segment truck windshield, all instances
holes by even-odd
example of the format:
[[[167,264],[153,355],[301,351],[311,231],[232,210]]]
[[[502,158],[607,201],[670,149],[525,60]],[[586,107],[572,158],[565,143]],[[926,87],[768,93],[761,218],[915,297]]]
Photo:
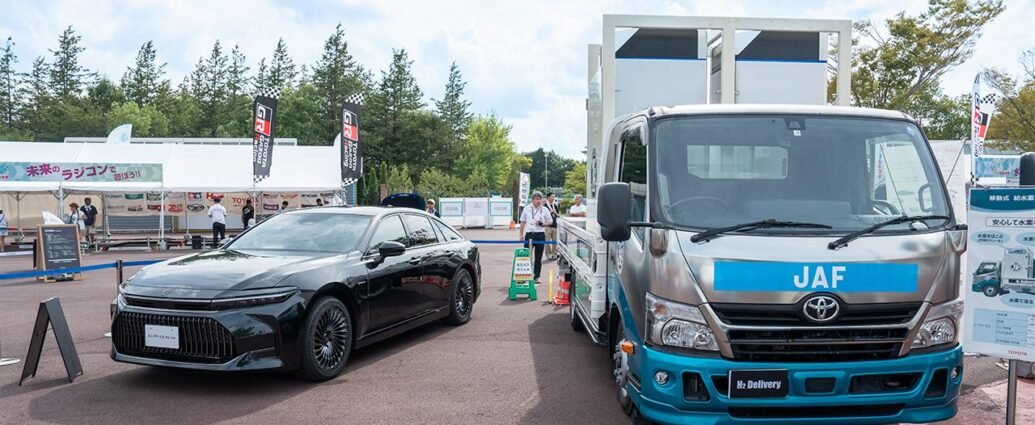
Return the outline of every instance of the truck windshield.
[[[858,230],[903,215],[950,215],[944,189],[929,149],[917,126],[905,121],[837,116],[799,115],[743,115],[737,116],[677,117],[659,119],[654,127],[652,163],[655,169],[653,209],[659,213],[656,219],[683,227],[710,229],[767,219],[807,222],[828,225],[831,229],[774,228],[752,233],[773,232],[841,232]],[[881,231],[899,231],[909,228],[910,222],[886,226]],[[932,220],[926,224],[933,227],[946,225],[947,221]]]

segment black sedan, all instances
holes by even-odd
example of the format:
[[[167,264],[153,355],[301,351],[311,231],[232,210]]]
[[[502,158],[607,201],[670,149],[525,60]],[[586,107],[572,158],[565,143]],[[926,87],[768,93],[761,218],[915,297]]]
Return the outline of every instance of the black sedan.
[[[119,294],[112,304],[112,358],[119,362],[210,370],[294,370],[307,379],[326,380],[339,375],[353,350],[424,324],[441,320],[457,326],[468,322],[480,291],[480,269],[478,248],[440,220],[422,211],[400,208],[360,207],[355,208],[327,207],[281,213],[246,231],[219,249],[175,258],[146,267],[121,285]]]

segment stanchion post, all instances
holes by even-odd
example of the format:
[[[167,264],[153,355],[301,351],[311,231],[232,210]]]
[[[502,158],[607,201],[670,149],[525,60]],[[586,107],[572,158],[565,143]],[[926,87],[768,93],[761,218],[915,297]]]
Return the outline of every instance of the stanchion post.
[[[1006,425],[1015,425],[1016,407],[1017,377],[1017,373],[1018,361],[1010,359],[1008,365],[1008,382],[1006,408]]]

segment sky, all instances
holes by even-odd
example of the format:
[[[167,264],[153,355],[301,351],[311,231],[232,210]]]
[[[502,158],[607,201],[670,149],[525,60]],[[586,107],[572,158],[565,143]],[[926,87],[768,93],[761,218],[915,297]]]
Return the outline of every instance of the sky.
[[[296,64],[312,64],[319,58],[323,43],[339,22],[343,25],[352,55],[378,77],[390,61],[393,48],[406,48],[414,62],[414,72],[428,102],[441,97],[451,61],[457,63],[468,82],[466,93],[476,114],[494,113],[513,126],[511,136],[521,152],[543,147],[571,158],[585,158],[586,44],[602,42],[602,14],[633,14],[846,19],[881,21],[901,11],[914,15],[926,9],[926,0],[736,0],[654,1],[530,0],[503,2],[466,0],[412,1],[383,0],[375,1],[341,0],[291,1],[257,0],[135,0],[131,2],[63,0],[0,0],[0,38],[13,37],[21,71],[28,71],[33,59],[56,48],[59,33],[70,24],[82,37],[82,64],[118,81],[144,41],[152,40],[172,82],[177,85],[218,38],[226,48],[239,43],[254,71],[260,58],[270,57],[278,38],[283,37]],[[996,67],[1019,73],[1018,56],[1035,45],[1028,26],[1035,17],[1035,0],[1007,0],[1007,10],[985,29],[972,58],[946,75],[940,83],[947,94],[968,93],[976,72],[985,67]]]

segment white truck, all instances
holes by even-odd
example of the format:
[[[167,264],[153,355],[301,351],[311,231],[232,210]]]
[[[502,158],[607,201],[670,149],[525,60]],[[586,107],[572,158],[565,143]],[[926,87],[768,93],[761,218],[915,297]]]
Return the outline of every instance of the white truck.
[[[956,334],[963,305],[958,293],[960,258],[966,247],[966,226],[956,222],[936,161],[919,124],[901,112],[828,106],[829,52],[836,52],[838,64],[850,64],[851,21],[604,15],[602,45],[589,46],[587,168],[588,218],[559,220],[560,271],[572,285],[571,325],[611,352],[610,368],[623,411],[656,423],[822,423],[861,424],[938,421],[954,416],[961,382],[962,354]],[[850,72],[836,72],[834,103],[848,105]]]
[[[1030,250],[1026,248],[1006,248],[1001,262],[982,262],[974,273],[972,288],[973,292],[980,292],[989,297],[994,297],[1014,291],[1031,294],[1035,294],[1035,261]]]

